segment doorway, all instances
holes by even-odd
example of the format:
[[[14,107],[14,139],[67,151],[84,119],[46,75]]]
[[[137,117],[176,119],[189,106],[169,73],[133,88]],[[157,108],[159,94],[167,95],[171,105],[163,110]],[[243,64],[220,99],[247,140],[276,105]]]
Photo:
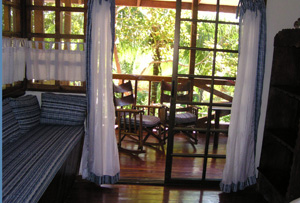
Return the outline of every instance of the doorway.
[[[226,156],[227,130],[230,120],[230,108],[233,95],[238,57],[238,38],[239,26],[238,19],[235,18],[235,9],[230,11],[225,9],[237,4],[239,2],[230,2],[233,4],[228,6],[228,1],[222,0],[214,0],[210,2],[214,7],[210,8],[210,12],[200,11],[208,5],[204,4],[198,4],[198,1],[194,1],[194,5],[192,10],[185,10],[186,6],[186,2],[177,1],[176,6],[176,27],[174,40],[173,75],[168,79],[174,83],[174,89],[177,88],[178,80],[188,80],[192,82],[193,86],[193,96],[191,100],[185,103],[177,101],[175,97],[172,99],[171,108],[171,116],[176,106],[194,105],[200,109],[198,117],[197,126],[191,126],[190,132],[197,132],[198,144],[192,144],[183,133],[185,129],[181,129],[170,123],[169,132],[169,138],[164,148],[164,152],[154,148],[146,147],[146,153],[137,155],[120,154],[121,174],[121,181],[166,183],[195,182],[218,182],[221,178]],[[115,74],[114,79],[135,81],[133,83],[137,90],[137,97],[143,93],[150,95],[152,90],[141,88],[140,84],[146,84],[143,86],[152,87],[151,82],[157,83],[157,91],[159,91],[161,78],[157,78],[150,82],[147,77],[142,74],[137,77],[131,75],[123,76]],[[150,98],[144,102],[147,104],[153,103]],[[130,149],[134,143],[128,143]],[[195,34],[191,34],[193,29]]]

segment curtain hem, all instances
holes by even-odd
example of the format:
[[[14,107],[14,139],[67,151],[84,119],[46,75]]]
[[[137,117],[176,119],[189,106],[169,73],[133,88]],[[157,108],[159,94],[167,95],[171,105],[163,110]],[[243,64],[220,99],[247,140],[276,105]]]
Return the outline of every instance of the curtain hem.
[[[99,185],[104,184],[114,184],[118,182],[120,178],[120,173],[118,173],[114,176],[105,175],[101,176],[98,176],[91,172],[90,172],[89,176],[87,177],[87,181],[88,180],[95,183]]]
[[[233,183],[229,184],[225,184],[221,182],[220,185],[220,187],[221,191],[226,192],[224,193],[237,192],[239,190],[244,190],[246,187],[256,184],[256,177],[255,175],[250,177],[249,177],[243,182]]]

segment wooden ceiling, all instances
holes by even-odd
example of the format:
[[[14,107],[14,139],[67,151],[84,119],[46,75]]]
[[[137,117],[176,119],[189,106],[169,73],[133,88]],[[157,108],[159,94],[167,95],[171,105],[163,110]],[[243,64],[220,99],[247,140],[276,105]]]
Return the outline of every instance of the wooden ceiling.
[[[118,6],[145,7],[162,8],[172,9],[176,9],[176,0],[115,0],[115,4]],[[236,13],[236,9],[238,4],[238,0],[222,0],[221,3],[220,8],[220,12],[231,13]],[[199,5],[198,7],[199,11],[208,11],[215,12],[216,10],[216,0],[199,0]],[[182,3],[182,9],[184,9],[191,10],[192,6],[192,0],[183,0]]]

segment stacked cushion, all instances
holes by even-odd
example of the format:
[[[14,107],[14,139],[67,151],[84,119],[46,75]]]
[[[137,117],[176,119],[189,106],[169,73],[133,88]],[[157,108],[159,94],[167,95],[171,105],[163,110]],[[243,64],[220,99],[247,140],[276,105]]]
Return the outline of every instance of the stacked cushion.
[[[36,96],[30,95],[20,97],[16,98],[10,98],[9,104],[11,107],[16,119],[17,120],[20,127],[20,132],[24,134],[25,133],[27,132],[32,128],[36,126],[40,123],[40,107],[37,99]]]
[[[53,94],[54,93],[42,93],[42,109],[40,107],[36,96],[28,95],[17,98],[10,98],[3,100],[2,112],[3,120],[3,163],[2,168],[3,174],[3,189],[3,202],[37,202],[43,194],[57,172],[70,154],[75,145],[81,140],[84,133],[84,123],[86,112],[86,98],[82,96]]]
[[[85,96],[71,95],[67,95],[48,93],[42,93],[42,98],[41,117],[40,120],[41,124],[47,124],[70,125],[79,125],[83,124],[86,116],[86,106],[87,104]]]

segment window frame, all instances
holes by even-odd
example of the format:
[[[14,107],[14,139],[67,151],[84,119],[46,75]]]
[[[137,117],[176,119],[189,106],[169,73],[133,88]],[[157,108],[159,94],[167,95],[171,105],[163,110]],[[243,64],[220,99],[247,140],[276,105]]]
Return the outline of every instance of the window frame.
[[[78,0],[78,2],[82,2],[83,7],[71,7],[72,0],[69,0],[70,5],[61,6],[61,3],[65,3],[65,0],[55,0],[55,6],[44,6],[44,1],[38,0],[3,0],[2,5],[6,11],[3,15],[3,21],[8,29],[2,30],[2,36],[8,37],[12,37],[27,38],[28,40],[41,41],[45,41],[45,38],[52,38],[56,42],[60,42],[63,40],[66,42],[73,40],[81,39],[85,43],[86,32],[87,14],[87,4],[88,0]],[[70,85],[75,81],[42,81],[36,82],[30,81],[25,78],[20,82],[16,82],[15,84],[3,85],[2,87],[3,93],[8,94],[17,90],[18,89],[36,91],[68,92],[77,93],[86,93],[86,82],[80,82],[83,84],[80,86],[76,86]],[[55,12],[55,33],[51,34],[48,34],[40,32],[32,32],[32,17],[31,13],[34,11],[41,11],[42,14],[44,10],[45,11],[51,11]],[[84,17],[83,28],[84,34],[62,34],[60,29],[61,23],[61,12],[78,12],[83,13]],[[14,22],[12,25],[11,18],[11,13],[13,8],[20,9],[20,20],[17,20],[15,16],[12,17]],[[16,28],[14,27],[18,27],[20,31],[16,32]],[[39,4],[41,5],[33,5],[32,2]],[[71,23],[71,17],[70,20]]]

